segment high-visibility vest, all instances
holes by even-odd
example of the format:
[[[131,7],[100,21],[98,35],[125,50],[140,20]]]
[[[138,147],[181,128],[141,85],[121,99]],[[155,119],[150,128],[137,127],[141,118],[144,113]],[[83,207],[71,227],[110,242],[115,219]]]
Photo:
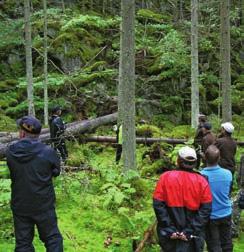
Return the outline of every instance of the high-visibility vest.
[[[0,160],[0,178],[9,178],[9,171],[6,161],[2,160]]]
[[[121,146],[123,141],[122,134],[122,125],[120,125],[118,129],[118,144],[121,144]]]

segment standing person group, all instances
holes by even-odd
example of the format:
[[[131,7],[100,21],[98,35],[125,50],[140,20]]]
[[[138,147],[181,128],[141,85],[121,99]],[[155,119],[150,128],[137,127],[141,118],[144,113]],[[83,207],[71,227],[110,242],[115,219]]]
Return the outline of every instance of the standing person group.
[[[209,252],[233,252],[232,237],[232,206],[230,197],[232,186],[232,176],[235,171],[235,163],[234,159],[236,151],[236,143],[231,136],[234,130],[234,126],[230,122],[221,124],[221,134],[216,140],[211,131],[211,124],[205,121],[201,126],[201,145],[203,153],[204,162],[204,167],[201,174],[193,170],[197,165],[197,155],[194,149],[188,147],[184,147],[179,150],[178,159],[178,169],[166,172],[160,177],[153,195],[153,203],[154,209],[158,222],[157,230],[159,239],[159,243],[163,252],[186,252],[191,251],[198,252],[202,252],[205,238]]]
[[[50,134],[51,140],[53,144],[54,149],[57,151],[59,151],[63,162],[65,162],[68,157],[68,153],[63,135],[65,131],[65,124],[61,118],[62,110],[60,106],[57,106],[52,109],[52,115],[49,120]]]

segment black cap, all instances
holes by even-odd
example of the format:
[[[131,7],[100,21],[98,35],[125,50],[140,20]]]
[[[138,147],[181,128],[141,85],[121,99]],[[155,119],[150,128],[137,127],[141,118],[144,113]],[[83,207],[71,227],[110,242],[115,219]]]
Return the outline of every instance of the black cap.
[[[53,114],[60,110],[62,110],[61,106],[56,106],[51,109],[53,110],[51,110]]]
[[[208,130],[211,130],[212,126],[211,123],[207,122],[206,122],[201,126],[204,128]]]
[[[42,126],[39,120],[34,117],[30,116],[25,116],[17,120],[17,124],[20,128],[29,133],[34,134],[40,134],[42,127]]]

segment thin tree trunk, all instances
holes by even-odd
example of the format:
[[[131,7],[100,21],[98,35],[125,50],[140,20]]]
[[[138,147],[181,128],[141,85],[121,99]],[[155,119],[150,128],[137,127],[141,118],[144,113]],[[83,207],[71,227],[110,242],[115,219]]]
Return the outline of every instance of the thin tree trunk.
[[[85,0],[81,0],[81,6],[83,13],[86,9],[85,2]]]
[[[198,57],[198,0],[191,0],[191,126],[193,128],[197,128],[199,109],[199,78]]]
[[[104,15],[106,13],[107,5],[107,0],[103,0],[102,11]]]
[[[90,4],[90,10],[93,10],[93,0],[89,0]]]
[[[221,65],[220,75],[222,90],[222,118],[224,122],[233,120],[232,119],[232,115],[231,92],[231,76],[230,53],[230,22],[229,18],[230,10],[230,1],[228,0],[224,0],[220,1],[220,67]]]
[[[62,0],[62,10],[64,14],[65,12],[65,5],[64,0]]]
[[[48,68],[47,55],[47,4],[46,0],[43,0],[44,19],[44,124],[47,125],[48,125],[48,71],[47,66]]]
[[[136,169],[136,156],[135,152],[136,148],[135,133],[135,0],[122,0],[121,5],[121,12],[122,18],[121,29],[120,52],[119,82],[118,101],[119,122],[122,122],[122,131],[123,141],[122,145],[123,151],[123,160],[124,170],[125,174],[129,169]]]
[[[173,10],[173,18],[175,23],[177,23],[179,18],[178,2],[178,1],[179,0],[174,0],[171,2],[173,7],[172,6]]]
[[[25,40],[26,60],[26,66],[27,86],[27,90],[28,110],[28,114],[33,116],[35,115],[34,104],[34,98],[33,91],[34,93],[33,86],[33,78],[32,59],[32,47],[31,32],[30,13],[30,2],[29,0],[25,0],[24,3],[25,26]]]
[[[180,0],[180,19],[181,21],[184,20],[184,9],[183,11],[184,4],[183,0]]]

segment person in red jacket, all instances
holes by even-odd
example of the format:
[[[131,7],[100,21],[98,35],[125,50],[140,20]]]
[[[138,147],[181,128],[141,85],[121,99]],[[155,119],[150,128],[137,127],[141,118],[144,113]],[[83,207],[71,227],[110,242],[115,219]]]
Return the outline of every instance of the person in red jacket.
[[[153,207],[158,221],[157,230],[160,246],[164,252],[185,252],[198,252],[203,251],[204,243],[204,228],[210,217],[212,201],[212,197],[209,185],[206,178],[192,169],[196,166],[197,158],[195,150],[187,146],[180,149],[177,161],[178,166],[178,170],[168,171],[161,175],[153,195]]]

